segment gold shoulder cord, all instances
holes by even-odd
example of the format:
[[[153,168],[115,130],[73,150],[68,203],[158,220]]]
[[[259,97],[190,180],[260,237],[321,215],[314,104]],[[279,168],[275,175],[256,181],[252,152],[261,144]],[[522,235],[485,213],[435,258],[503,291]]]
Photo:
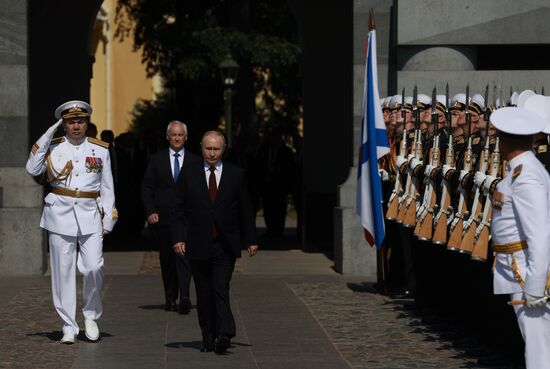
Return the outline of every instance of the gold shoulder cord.
[[[48,151],[47,156],[46,162],[48,173],[48,177],[47,181],[50,183],[57,181],[65,181],[70,178],[72,174],[73,166],[72,160],[68,161],[60,172],[57,172],[54,168],[51,162],[51,156]]]

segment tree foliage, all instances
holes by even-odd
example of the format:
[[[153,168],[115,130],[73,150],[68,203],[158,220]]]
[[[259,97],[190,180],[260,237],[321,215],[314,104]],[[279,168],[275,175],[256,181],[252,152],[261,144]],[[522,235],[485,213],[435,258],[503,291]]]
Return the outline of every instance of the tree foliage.
[[[301,52],[297,40],[296,26],[287,2],[283,0],[237,0],[233,1],[223,0],[117,0],[117,37],[133,37],[135,49],[140,49],[149,75],[161,74],[167,89],[191,88],[198,86],[220,86],[218,66],[229,52],[238,63],[241,77],[248,74],[251,78],[239,78],[236,92],[255,100],[248,102],[253,109],[260,130],[276,125],[283,127],[289,133],[294,133],[301,116],[301,84],[298,72],[298,61]],[[135,122],[141,121],[139,115],[149,115],[148,110],[167,105],[165,99],[156,104],[142,101],[134,114]],[[245,127],[250,127],[248,113],[236,118]],[[237,115],[240,107],[236,107]],[[244,105],[241,110],[246,111]]]

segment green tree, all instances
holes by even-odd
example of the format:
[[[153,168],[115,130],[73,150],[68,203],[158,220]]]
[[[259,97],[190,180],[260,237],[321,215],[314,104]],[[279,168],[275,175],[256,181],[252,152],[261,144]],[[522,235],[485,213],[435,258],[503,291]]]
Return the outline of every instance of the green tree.
[[[195,139],[204,130],[216,128],[223,111],[222,88],[217,67],[229,52],[240,66],[234,103],[234,116],[236,139],[246,149],[254,148],[257,138],[274,126],[281,127],[288,134],[294,134],[301,118],[301,84],[298,65],[300,50],[296,26],[287,1],[281,0],[224,0],[119,0],[117,4],[117,36],[122,37],[133,37],[135,49],[142,49],[144,62],[150,75],[160,74],[165,82],[165,93],[155,102],[141,101],[134,112],[134,131],[150,132],[149,128],[139,126],[156,123],[150,122],[151,112],[162,115],[171,115],[176,119],[182,119],[190,125],[191,137],[195,131]],[[162,122],[161,129],[167,122]]]

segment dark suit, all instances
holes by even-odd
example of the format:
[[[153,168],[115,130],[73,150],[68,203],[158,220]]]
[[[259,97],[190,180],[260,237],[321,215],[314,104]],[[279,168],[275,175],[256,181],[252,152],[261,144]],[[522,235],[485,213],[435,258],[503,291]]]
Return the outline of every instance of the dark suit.
[[[256,244],[255,216],[247,189],[245,176],[243,170],[224,161],[215,201],[212,202],[209,194],[206,170],[203,161],[186,167],[183,173],[185,180],[178,183],[179,196],[172,218],[172,243],[185,242],[186,255],[190,258],[197,294],[198,315],[203,337],[222,335],[235,337],[235,322],[230,308],[229,293],[229,286],[236,258],[241,257],[241,248]],[[213,227],[217,227],[218,237],[214,237]]]
[[[189,262],[186,257],[181,257],[175,254],[172,248],[169,217],[177,196],[177,189],[174,181],[168,148],[152,155],[142,182],[142,199],[147,217],[156,212],[159,217],[159,222],[151,226],[154,231],[159,250],[159,255],[165,294],[167,303],[175,303],[179,293],[181,303],[182,299],[189,299],[189,289],[191,274]],[[186,149],[178,181],[185,180],[181,174],[184,168],[194,162],[200,162],[200,158]]]

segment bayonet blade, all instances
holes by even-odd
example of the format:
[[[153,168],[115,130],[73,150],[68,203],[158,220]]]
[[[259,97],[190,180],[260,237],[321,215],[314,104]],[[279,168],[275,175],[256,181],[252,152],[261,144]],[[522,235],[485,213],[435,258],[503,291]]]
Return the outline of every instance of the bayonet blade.
[[[465,100],[466,108],[465,106],[465,111],[468,112],[469,112],[469,83],[466,87]]]
[[[436,114],[436,109],[437,99],[436,88],[435,85],[432,91],[432,114]]]
[[[405,87],[403,87],[402,91],[401,110],[401,114],[403,118],[403,130],[405,130],[406,124],[406,119],[405,100]]]
[[[413,91],[413,103],[412,101],[413,106],[412,107],[414,115],[415,121],[415,129],[418,130],[419,130],[420,126],[419,125],[419,112],[417,104],[418,102],[417,97],[418,99],[418,92],[417,94],[418,88],[417,90],[417,85],[415,85]]]
[[[487,83],[485,90],[484,99],[485,107],[484,105],[484,110],[487,110],[488,104],[489,89],[489,85]]]
[[[470,137],[471,129],[470,127],[471,119],[469,108],[469,83],[466,88],[466,92],[465,103],[466,104],[465,109],[466,126],[467,132],[467,137]]]

